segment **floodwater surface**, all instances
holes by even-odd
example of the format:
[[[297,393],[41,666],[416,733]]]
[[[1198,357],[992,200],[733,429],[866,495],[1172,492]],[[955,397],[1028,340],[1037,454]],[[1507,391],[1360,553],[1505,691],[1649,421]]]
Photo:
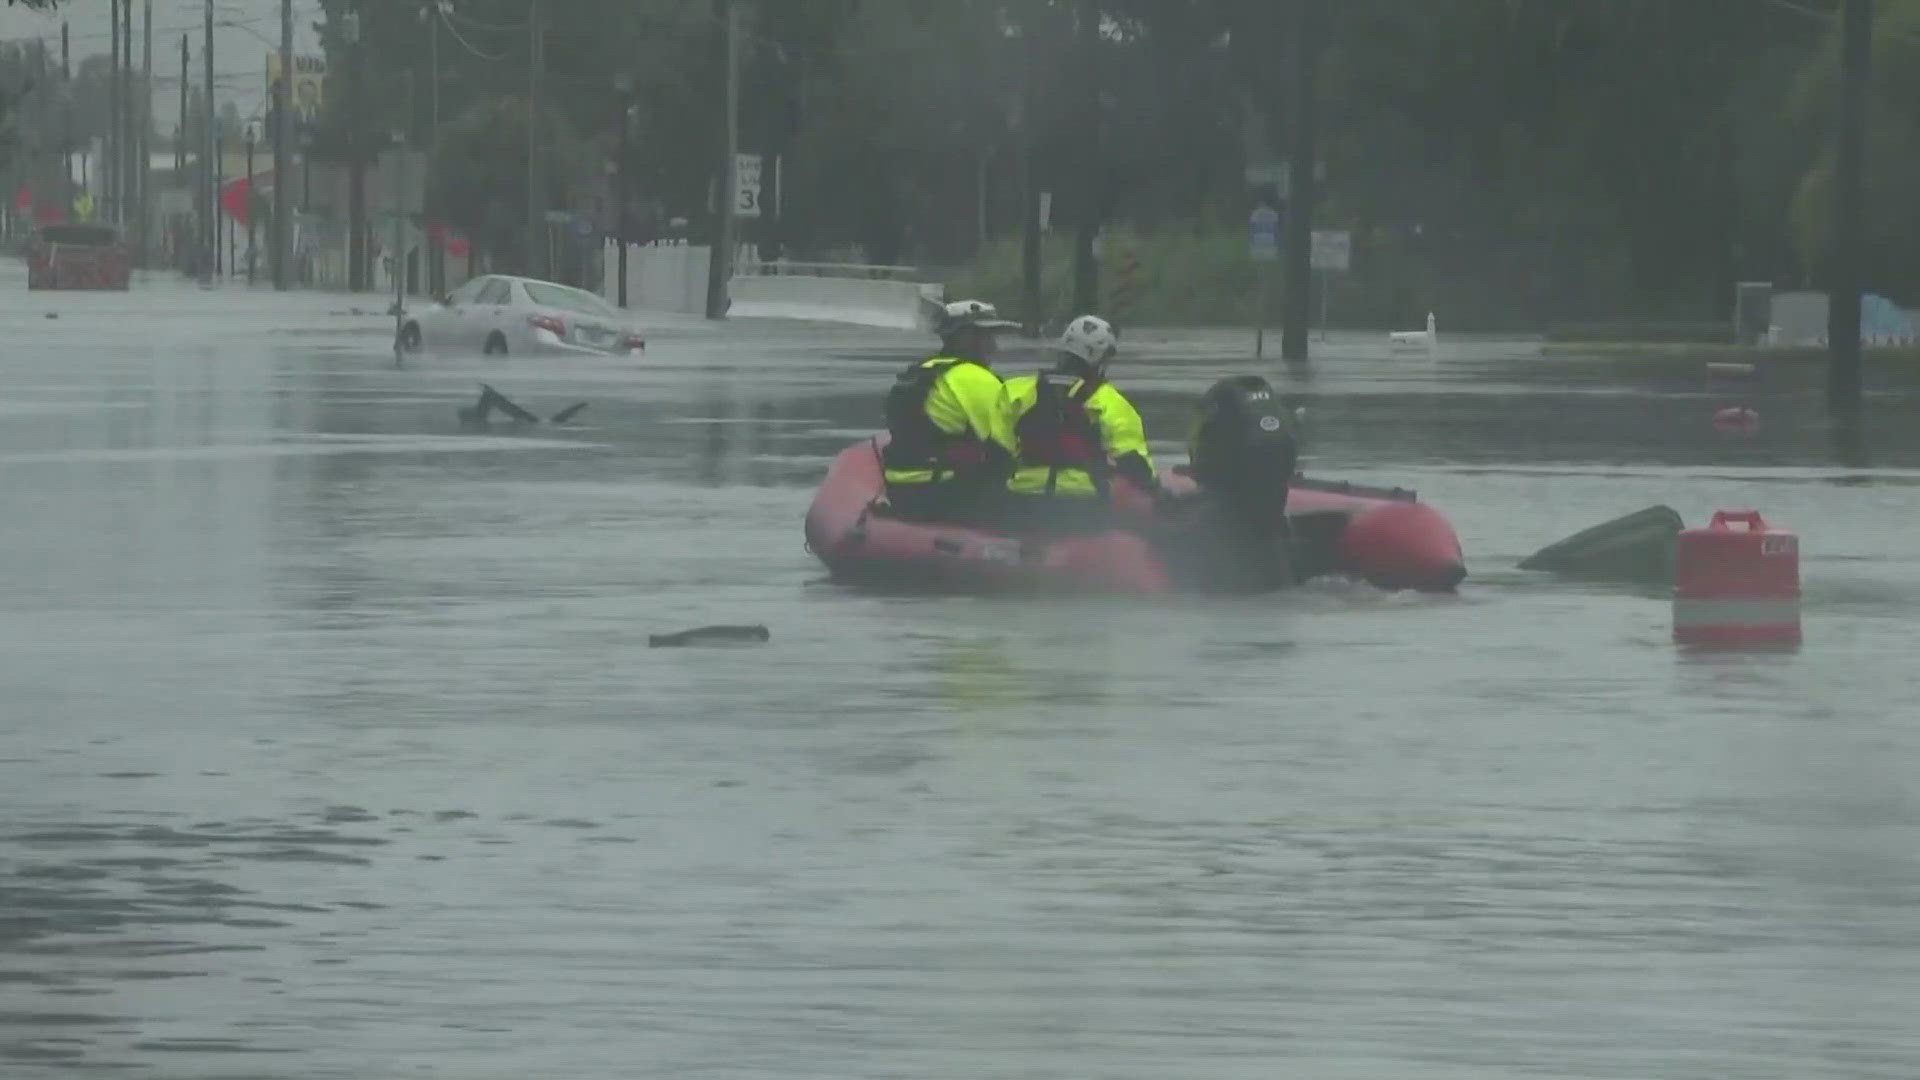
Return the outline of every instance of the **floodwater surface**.
[[[1473,574],[1458,597],[1397,596],[1333,582],[1259,601],[1031,601],[867,596],[830,584],[802,546],[801,515],[830,455],[871,430],[892,368],[926,346],[912,334],[793,323],[653,319],[646,356],[630,360],[415,358],[396,369],[379,299],[191,288],[157,276],[126,294],[30,294],[7,263],[0,292],[0,1075],[171,1077],[1276,1078],[1888,1078],[1920,1076],[1920,860],[1915,857],[1920,566],[1909,536],[1920,473],[1920,379],[1876,370],[1866,455],[1827,447],[1815,369],[1768,369],[1754,382],[1710,382],[1697,362],[1540,358],[1530,344],[1444,337],[1437,355],[1388,353],[1384,335],[1335,335],[1308,374],[1250,362],[1250,333],[1133,333],[1117,370],[1173,461],[1187,403],[1218,374],[1261,369],[1306,404],[1310,474],[1416,488],[1457,524]],[[1668,603],[1651,588],[1560,583],[1514,569],[1528,552],[1583,527],[1661,501],[1699,524],[1715,507],[1752,506],[1803,537],[1806,645],[1795,653],[1688,656],[1670,646]],[[540,415],[589,402],[568,428],[463,430],[454,416],[485,380]],[[765,623],[772,641],[749,649],[648,649],[647,636],[712,623]],[[1762,411],[1757,438],[1721,437],[1707,418],[1728,403]]]

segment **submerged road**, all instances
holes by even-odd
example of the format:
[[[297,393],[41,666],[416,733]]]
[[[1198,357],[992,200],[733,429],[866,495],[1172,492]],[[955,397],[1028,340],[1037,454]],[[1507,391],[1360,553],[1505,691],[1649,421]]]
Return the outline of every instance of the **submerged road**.
[[[1156,603],[884,598],[835,588],[801,547],[801,515],[829,456],[871,429],[893,367],[926,346],[912,335],[800,324],[655,320],[646,357],[626,362],[417,358],[396,371],[379,298],[200,290],[157,277],[127,294],[28,294],[18,263],[0,272],[0,1075],[195,1078],[1141,1078],[1888,1078],[1920,1076],[1920,793],[1920,619],[1918,377],[1877,376],[1870,458],[1837,464],[1822,439],[1817,371],[1770,372],[1756,385],[1708,384],[1697,364],[1534,358],[1526,345],[1447,338],[1438,358],[1387,354],[1383,335],[1336,337],[1304,380],[1312,475],[1415,487],[1459,526],[1472,575],[1460,597],[1412,597],[1328,584],[1280,599]],[[1658,591],[1550,582],[1513,568],[1537,546],[1656,501],[1699,522],[1717,506],[1752,505],[1803,536],[1807,645],[1795,655],[1677,655]],[[1218,374],[1249,370],[1247,334],[1136,334],[1115,375],[1142,400],[1151,434],[1179,440],[1186,402]],[[454,417],[484,379],[539,414],[590,401],[571,428],[464,433]],[[750,649],[647,649],[648,635],[709,623],[766,623],[773,640]],[[1717,436],[1707,416],[1733,402],[1761,409],[1757,440]]]

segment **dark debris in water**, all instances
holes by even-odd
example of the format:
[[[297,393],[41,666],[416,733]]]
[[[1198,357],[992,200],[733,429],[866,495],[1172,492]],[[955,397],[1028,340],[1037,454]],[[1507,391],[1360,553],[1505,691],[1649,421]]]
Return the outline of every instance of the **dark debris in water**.
[[[764,643],[770,640],[770,632],[765,625],[715,625],[695,628],[679,632],[649,636],[649,647],[673,647],[752,644]]]
[[[150,1040],[134,1043],[132,1049],[156,1052],[216,1053],[254,1053],[273,1054],[295,1052],[287,1049],[253,1045],[235,1040],[215,1039],[180,1039]]]
[[[371,864],[369,860],[361,857],[307,848],[289,847],[279,847],[257,852],[236,853],[235,857],[257,861],[276,862],[306,862],[364,866]]]

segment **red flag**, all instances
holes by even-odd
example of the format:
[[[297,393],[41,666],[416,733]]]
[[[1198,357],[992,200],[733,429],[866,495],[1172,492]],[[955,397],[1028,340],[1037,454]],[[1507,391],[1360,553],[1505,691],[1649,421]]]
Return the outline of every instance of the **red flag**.
[[[243,227],[248,224],[251,188],[249,180],[244,176],[223,185],[220,194],[220,206]]]

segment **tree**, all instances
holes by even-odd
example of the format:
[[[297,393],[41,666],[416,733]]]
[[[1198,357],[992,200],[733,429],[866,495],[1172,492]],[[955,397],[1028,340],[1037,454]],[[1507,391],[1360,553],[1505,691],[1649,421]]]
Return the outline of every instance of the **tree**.
[[[526,148],[528,112],[524,99],[498,95],[481,98],[443,128],[434,148],[434,199],[443,216],[498,263],[525,266],[527,189]],[[546,133],[546,186],[563,206],[587,171],[582,166],[585,150],[556,111],[546,110],[538,121]]]

